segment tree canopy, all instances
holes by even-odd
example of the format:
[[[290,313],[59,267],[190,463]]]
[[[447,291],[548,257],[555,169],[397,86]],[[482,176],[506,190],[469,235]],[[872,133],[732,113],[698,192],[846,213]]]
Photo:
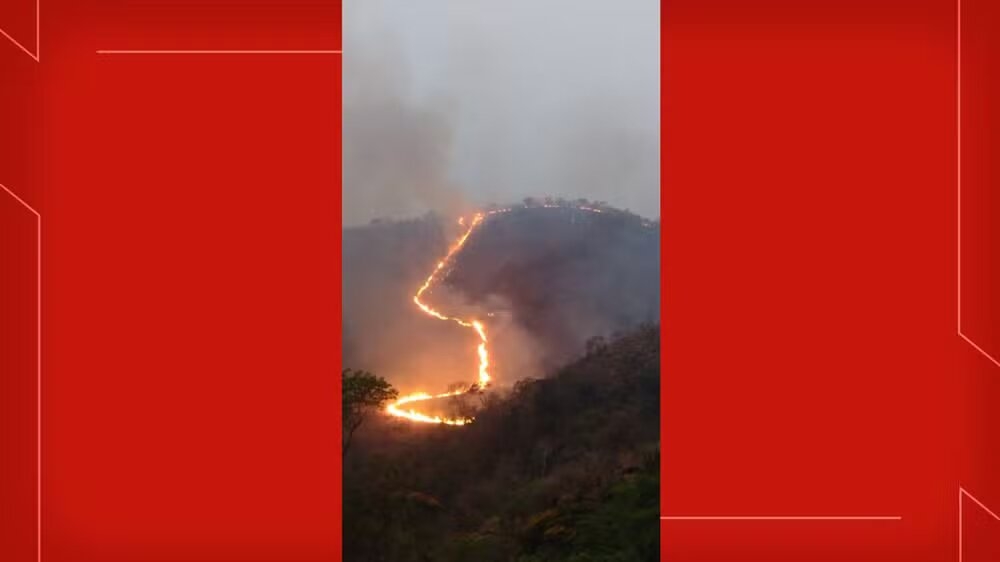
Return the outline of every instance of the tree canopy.
[[[360,370],[344,369],[342,373],[343,427],[343,438],[342,453],[345,454],[349,448],[354,434],[371,412],[375,412],[384,408],[388,402],[397,398],[398,392],[383,378],[366,371]]]

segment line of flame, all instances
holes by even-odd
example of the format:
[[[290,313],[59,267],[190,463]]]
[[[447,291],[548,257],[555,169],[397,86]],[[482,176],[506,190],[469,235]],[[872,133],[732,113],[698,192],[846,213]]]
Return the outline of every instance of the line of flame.
[[[402,397],[392,404],[388,405],[387,412],[391,415],[408,419],[412,421],[427,423],[433,423],[460,426],[465,425],[472,422],[472,418],[445,418],[438,416],[430,416],[418,412],[412,409],[403,410],[399,407],[409,403],[460,395],[466,392],[466,390],[459,390],[433,395],[426,393],[416,393]]]
[[[404,396],[387,407],[387,414],[417,422],[442,424],[459,426],[473,422],[472,418],[446,418],[439,416],[430,416],[411,409],[403,410],[401,406],[411,403],[460,395],[477,388],[483,389],[490,384],[488,342],[485,327],[480,321],[474,319],[468,320],[443,314],[421,300],[423,295],[437,279],[438,275],[464,245],[474,230],[482,223],[486,215],[478,212],[473,218],[465,233],[453,244],[444,258],[438,262],[435,268],[413,297],[413,302],[426,314],[445,321],[453,321],[464,327],[473,328],[479,337],[480,341],[477,348],[479,363],[477,382],[471,390],[458,390],[439,394],[417,393]],[[459,224],[464,224],[464,220],[460,220]]]
[[[488,341],[485,326],[477,319],[468,320],[443,314],[421,300],[423,295],[437,279],[438,275],[461,249],[473,232],[487,216],[509,212],[511,208],[499,208],[475,214],[465,233],[453,244],[444,258],[437,263],[434,269],[413,297],[413,302],[425,313],[441,320],[453,321],[464,327],[473,328],[479,336],[480,342],[477,347],[479,365],[477,381],[470,389],[453,391],[434,395],[422,392],[407,395],[388,405],[386,410],[390,415],[418,422],[462,426],[472,422],[474,418],[447,418],[423,414],[413,409],[400,409],[403,405],[418,402],[455,396],[479,389],[485,389],[490,383]],[[576,209],[594,213],[602,213],[600,209],[579,205]],[[544,204],[544,208],[558,208],[560,205]],[[465,221],[463,216],[457,223],[464,226]]]

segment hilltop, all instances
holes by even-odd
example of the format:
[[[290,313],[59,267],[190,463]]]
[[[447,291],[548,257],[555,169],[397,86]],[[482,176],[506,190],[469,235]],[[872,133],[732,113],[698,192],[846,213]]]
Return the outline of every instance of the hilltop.
[[[656,322],[659,314],[659,224],[601,204],[584,201],[527,200],[521,205],[487,208],[498,212],[488,217],[469,240],[430,299],[446,303],[443,307],[472,307],[489,324],[496,337],[498,380],[505,381],[544,375],[579,353],[589,337],[609,336],[644,322]],[[382,220],[344,231],[344,364],[362,365],[406,387],[411,377],[437,379],[441,386],[458,381],[471,382],[468,366],[476,364],[468,346],[456,346],[454,327],[430,321],[412,306],[412,295],[463,228],[453,219],[432,214],[405,221]]]

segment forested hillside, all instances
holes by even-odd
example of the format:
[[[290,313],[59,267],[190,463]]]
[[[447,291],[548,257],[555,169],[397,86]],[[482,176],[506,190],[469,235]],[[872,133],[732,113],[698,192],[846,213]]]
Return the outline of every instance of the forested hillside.
[[[503,562],[638,562],[658,559],[659,467],[659,329],[653,326],[643,326],[606,341],[599,338],[590,341],[584,355],[546,378],[521,380],[508,393],[487,392],[475,397],[481,402],[474,424],[461,428],[416,424],[377,416],[365,427],[344,462],[344,518],[345,560],[356,562],[490,561]]]
[[[344,354],[345,424],[344,503],[345,560],[352,562],[650,562],[658,558],[659,492],[659,224],[636,215],[587,201],[527,200],[521,205],[486,209],[479,224],[431,215],[408,221],[380,221],[344,232]],[[479,361],[475,331],[421,310],[412,298],[440,262],[442,270],[422,298],[446,315],[481,322],[489,336],[489,387],[474,387]],[[419,414],[474,421],[459,428],[387,416],[384,405],[415,390],[436,394],[449,390],[460,394],[416,403]],[[470,234],[452,260],[442,261],[453,241]]]

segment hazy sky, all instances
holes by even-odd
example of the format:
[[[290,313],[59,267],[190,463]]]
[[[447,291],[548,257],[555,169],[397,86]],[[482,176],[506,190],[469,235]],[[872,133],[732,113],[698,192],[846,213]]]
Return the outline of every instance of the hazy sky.
[[[344,225],[363,224],[376,217],[404,218],[433,210],[453,212],[488,203],[508,203],[529,196],[585,197],[623,207],[650,218],[658,217],[659,187],[659,0],[360,0],[344,3]]]

